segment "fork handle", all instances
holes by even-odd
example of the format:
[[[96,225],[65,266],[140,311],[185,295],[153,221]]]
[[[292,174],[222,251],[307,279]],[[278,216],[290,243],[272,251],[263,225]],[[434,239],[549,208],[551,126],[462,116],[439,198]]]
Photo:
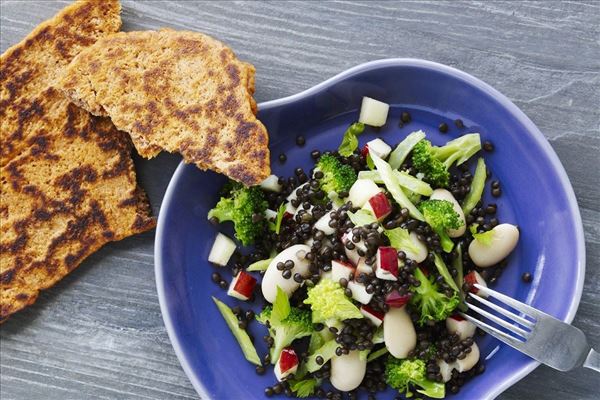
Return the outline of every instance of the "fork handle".
[[[600,353],[597,352],[593,349],[591,349],[584,363],[583,362],[583,367],[589,368],[597,371],[600,372]]]

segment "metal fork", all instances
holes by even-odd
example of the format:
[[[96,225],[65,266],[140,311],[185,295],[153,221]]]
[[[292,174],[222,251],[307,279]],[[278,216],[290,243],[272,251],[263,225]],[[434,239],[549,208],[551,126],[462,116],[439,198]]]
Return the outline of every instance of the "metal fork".
[[[510,334],[502,331],[462,312],[461,316],[491,335],[525,354],[542,363],[561,371],[568,371],[581,366],[600,371],[600,354],[590,347],[583,332],[576,328],[530,306],[505,295],[477,284],[473,285],[482,293],[502,302],[522,314],[523,316],[518,315],[471,292],[469,298],[494,310],[508,319],[503,319],[473,304],[467,303],[468,308],[506,329]]]

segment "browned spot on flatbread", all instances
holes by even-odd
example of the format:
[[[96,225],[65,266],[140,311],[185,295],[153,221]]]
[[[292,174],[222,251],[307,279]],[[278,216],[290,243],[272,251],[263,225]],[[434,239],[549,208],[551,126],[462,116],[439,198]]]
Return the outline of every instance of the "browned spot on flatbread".
[[[269,175],[268,135],[264,126],[255,118],[256,104],[252,96],[254,89],[254,67],[239,60],[230,49],[214,39],[200,33],[162,30],[157,32],[152,31],[120,33],[99,41],[76,57],[66,70],[65,76],[59,81],[58,86],[70,100],[97,115],[108,115],[120,130],[130,133],[134,145],[141,156],[151,158],[159,151],[180,152],[186,162],[225,173],[235,171],[234,179],[242,179],[245,185],[258,184]],[[211,135],[218,135],[217,149],[211,148]],[[121,50],[119,56],[115,58],[116,48]],[[236,144],[229,147],[223,146],[228,142]]]

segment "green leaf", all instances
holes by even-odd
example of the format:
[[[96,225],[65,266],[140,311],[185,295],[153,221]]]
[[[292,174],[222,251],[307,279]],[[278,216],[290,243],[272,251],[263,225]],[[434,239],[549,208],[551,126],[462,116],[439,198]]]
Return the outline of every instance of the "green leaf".
[[[434,263],[438,271],[445,281],[451,288],[457,292],[459,292],[459,288],[452,277],[446,265],[440,255],[436,253],[432,253],[434,254]]]
[[[469,192],[463,201],[462,209],[465,216],[467,216],[477,204],[480,200],[482,196],[485,185],[487,175],[486,166],[483,158],[479,158],[477,164]]]
[[[273,304],[273,308],[271,316],[271,325],[277,325],[282,321],[290,314],[291,308],[287,294],[278,286],[275,300]]]
[[[364,130],[364,124],[357,122],[350,125],[344,134],[343,140],[338,149],[339,154],[346,157],[350,156],[358,147],[358,140],[357,136],[361,134]]]
[[[389,352],[387,348],[386,347],[382,347],[382,348],[373,352],[372,352],[368,355],[367,362],[370,362],[388,353]]]
[[[314,378],[307,379],[296,381],[292,379],[290,382],[290,389],[295,393],[298,398],[305,398],[311,396],[314,392],[316,388],[319,384],[318,380]]]
[[[433,190],[429,184],[405,172],[394,170],[393,173],[398,183],[402,188],[421,195],[430,196],[433,192]],[[370,180],[377,184],[381,184],[384,183],[378,171],[360,171],[358,174],[358,179],[365,179]]]
[[[347,212],[347,214],[350,219],[355,226],[359,227],[377,222],[377,220],[370,211],[364,209],[360,209],[354,213],[352,212]]]
[[[282,221],[285,213],[286,207],[285,203],[282,203],[278,208],[276,220],[274,230],[276,234],[279,234],[281,227]]]
[[[492,243],[494,235],[495,237],[495,232],[494,230],[490,230],[485,232],[479,233],[473,233],[473,235],[474,239],[486,246],[490,246]]]
[[[395,148],[390,155],[389,160],[390,165],[394,169],[398,169],[402,164],[412,149],[418,142],[426,137],[425,133],[420,130],[411,133],[401,142]]]
[[[250,272],[255,271],[266,271],[270,263],[273,259],[274,258],[270,258],[268,259],[260,260],[253,263],[249,265],[246,271]]]
[[[262,364],[259,356],[246,331],[242,329],[238,326],[238,319],[230,308],[225,304],[214,297],[212,298],[219,310],[224,320],[240,346],[246,359],[252,363],[259,366]]]

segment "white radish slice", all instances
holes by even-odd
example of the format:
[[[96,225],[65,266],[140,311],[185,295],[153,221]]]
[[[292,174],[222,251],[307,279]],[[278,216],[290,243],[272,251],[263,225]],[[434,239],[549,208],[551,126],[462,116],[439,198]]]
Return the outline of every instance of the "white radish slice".
[[[282,191],[282,187],[279,183],[279,178],[275,175],[269,175],[265,180],[261,182],[259,186],[263,189],[269,191],[278,193]]]
[[[211,249],[208,257],[208,261],[217,265],[221,266],[225,266],[228,262],[237,247],[234,241],[222,233],[218,233]]]
[[[372,126],[376,127],[380,127],[385,125],[387,119],[389,108],[389,104],[364,96],[362,100],[361,110],[360,111],[359,122]]]
[[[462,222],[462,226],[457,229],[448,229],[448,235],[452,238],[460,237],[465,233],[466,229],[466,220],[462,209],[460,205],[454,197],[451,192],[445,189],[435,189],[431,195],[429,199],[438,200],[442,200],[449,201],[453,206],[454,211],[458,214]]]
[[[278,286],[289,296],[301,285],[293,279],[284,279],[281,272],[276,267],[279,262],[284,262],[290,260],[294,262],[294,266],[291,270],[292,274],[298,273],[304,277],[309,275],[309,261],[304,257],[311,250],[309,246],[302,244],[296,244],[284,250],[280,253],[272,260],[267,269],[263,278],[261,286],[263,295],[266,300],[272,304],[275,300]]]
[[[391,153],[392,149],[389,145],[379,138],[367,142],[366,146],[370,154],[374,154],[383,159],[387,158],[387,156]]]
[[[411,319],[404,306],[399,308],[391,308],[385,315],[383,326],[384,340],[386,347],[392,356],[402,359],[407,357],[410,351],[414,349],[416,345],[416,333]]]
[[[340,356],[335,355],[331,360],[331,369],[330,382],[337,390],[344,391],[350,391],[356,389],[360,384],[364,378],[366,371],[367,359],[361,360],[360,353],[357,349],[349,352],[349,354]]]
[[[351,187],[349,193],[348,200],[352,202],[352,206],[358,208],[363,207],[369,199],[377,194],[383,190],[375,184],[372,180],[366,179],[357,179]]]
[[[500,224],[492,229],[493,235],[489,244],[482,243],[481,241],[475,239],[470,243],[468,251],[471,260],[478,266],[483,268],[491,266],[496,264],[508,256],[516,246],[519,238],[519,231],[516,226],[509,224]]]
[[[471,346],[471,350],[464,359],[461,360],[457,359],[454,363],[456,369],[460,372],[464,372],[469,370],[475,366],[479,360],[480,354],[477,344],[473,343]]]

